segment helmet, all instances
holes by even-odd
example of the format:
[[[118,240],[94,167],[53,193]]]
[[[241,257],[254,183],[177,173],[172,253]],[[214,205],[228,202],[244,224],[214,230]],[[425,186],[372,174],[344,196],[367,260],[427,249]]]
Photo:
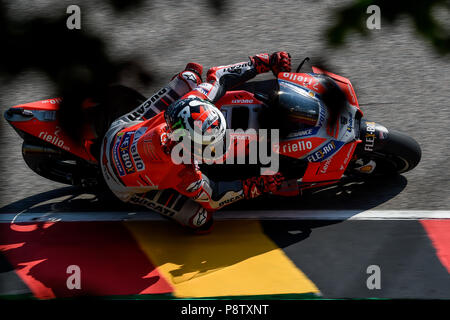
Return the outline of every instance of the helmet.
[[[200,144],[200,147],[204,147],[218,143],[222,143],[226,130],[226,122],[222,113],[215,105],[208,101],[195,97],[180,100],[169,106],[165,112],[165,120],[169,128],[172,133],[172,137],[176,139],[185,134],[189,134],[188,138],[196,144]],[[181,135],[176,133],[180,128],[182,133]]]

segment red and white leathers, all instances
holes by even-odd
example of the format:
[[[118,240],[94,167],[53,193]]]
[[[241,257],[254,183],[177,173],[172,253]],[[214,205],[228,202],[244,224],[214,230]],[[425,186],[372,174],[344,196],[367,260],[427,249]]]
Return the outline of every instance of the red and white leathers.
[[[194,64],[188,64],[187,68],[172,79],[170,83],[134,110],[114,121],[104,138],[101,150],[101,167],[106,183],[116,196],[123,201],[145,206],[171,218],[183,225],[193,228],[200,228],[210,220],[212,212],[234,202],[244,198],[252,198],[270,190],[264,184],[267,177],[269,184],[280,183],[269,176],[249,179],[247,181],[213,182],[201,172],[196,164],[174,164],[167,149],[168,128],[164,119],[164,111],[172,103],[179,99],[195,96],[215,103],[228,90],[237,85],[254,77],[258,74],[279,68],[290,69],[290,58],[288,67],[282,67],[288,64],[285,59],[279,63],[271,63],[269,54],[261,54],[253,57],[248,61],[226,66],[213,67],[207,71],[207,83],[201,80],[201,66]]]

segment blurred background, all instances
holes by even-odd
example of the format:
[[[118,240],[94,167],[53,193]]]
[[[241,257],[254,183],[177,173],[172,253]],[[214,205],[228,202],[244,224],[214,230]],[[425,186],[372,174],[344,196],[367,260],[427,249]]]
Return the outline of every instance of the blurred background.
[[[69,120],[66,125],[77,128],[78,101],[91,94],[100,92],[109,84],[118,83],[133,87],[147,97],[164,85],[190,61],[204,64],[205,70],[213,66],[245,61],[250,54],[286,50],[292,54],[294,69],[307,55],[313,64],[322,65],[330,71],[348,77],[354,86],[361,106],[367,118],[408,133],[421,143],[423,154],[422,161],[416,169],[406,175],[408,182],[405,192],[378,206],[389,209],[445,209],[449,207],[450,181],[448,176],[450,148],[448,139],[450,84],[449,66],[450,38],[449,1],[372,1],[242,1],[196,0],[183,2],[166,0],[115,0],[87,1],[44,0],[38,1],[12,0],[0,0],[0,36],[2,44],[2,57],[0,61],[0,108],[2,112],[13,105],[60,96],[68,98],[64,108]],[[0,183],[1,207],[32,195],[64,186],[39,177],[28,168],[21,158],[21,140],[2,117],[0,127]],[[370,4],[377,4],[381,11],[381,29],[369,30],[365,24],[370,15],[366,10]],[[67,7],[76,4],[81,10],[81,30],[68,30],[66,23],[71,14],[66,13]]]

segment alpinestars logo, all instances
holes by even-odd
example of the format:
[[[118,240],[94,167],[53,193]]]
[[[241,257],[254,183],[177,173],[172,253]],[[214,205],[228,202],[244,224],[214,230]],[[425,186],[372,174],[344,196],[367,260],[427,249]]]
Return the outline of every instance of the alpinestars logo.
[[[207,213],[206,209],[202,208],[201,207],[199,211],[197,214],[194,218],[193,220],[193,224],[198,227],[199,227],[205,223],[207,219]]]
[[[190,184],[186,189],[187,192],[191,193],[196,191],[202,186],[203,180],[199,180],[197,181],[196,181]]]
[[[260,195],[260,192],[259,192],[257,187],[255,186],[254,185],[251,191],[251,198],[254,198]]]
[[[191,73],[183,73],[183,76],[186,80],[191,81],[196,83],[196,79],[194,75]]]

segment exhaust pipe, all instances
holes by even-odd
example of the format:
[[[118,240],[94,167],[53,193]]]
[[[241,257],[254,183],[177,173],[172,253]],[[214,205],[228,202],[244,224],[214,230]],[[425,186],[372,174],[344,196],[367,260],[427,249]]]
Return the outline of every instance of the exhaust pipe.
[[[42,146],[43,145],[36,145],[27,143],[23,143],[22,148],[22,153],[25,154],[39,154],[46,155],[44,154],[51,155],[60,155],[63,153],[59,150],[54,148]]]

